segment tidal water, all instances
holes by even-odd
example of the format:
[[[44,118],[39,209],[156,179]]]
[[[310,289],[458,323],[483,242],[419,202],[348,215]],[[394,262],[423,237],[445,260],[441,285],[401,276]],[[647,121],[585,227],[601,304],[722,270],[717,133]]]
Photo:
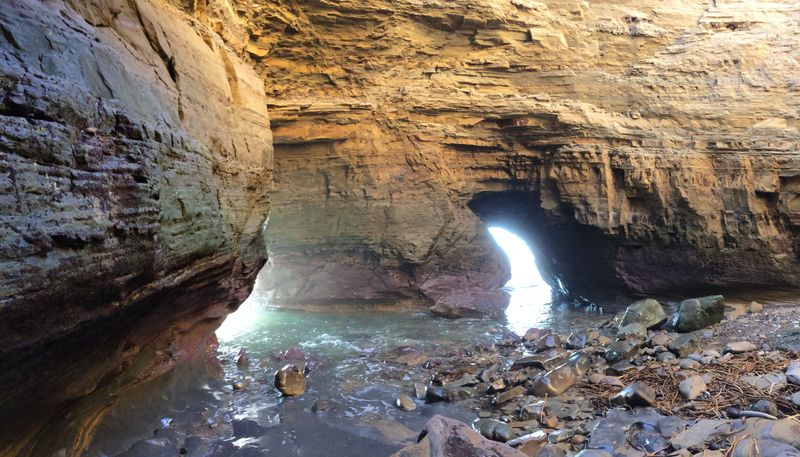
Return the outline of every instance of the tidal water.
[[[157,387],[119,402],[99,429],[88,455],[138,457],[176,456],[176,451],[199,456],[385,456],[414,441],[428,419],[438,413],[469,422],[476,414],[453,404],[417,402],[417,411],[405,412],[395,406],[396,394],[403,392],[413,395],[413,383],[428,381],[431,374],[416,366],[399,361],[398,356],[411,350],[435,357],[483,342],[490,344],[509,331],[522,335],[530,327],[548,327],[563,333],[594,327],[616,311],[565,303],[557,305],[549,304],[549,290],[533,287],[514,290],[506,319],[469,319],[451,320],[435,317],[424,311],[315,313],[270,309],[266,297],[255,292],[218,330],[220,371],[216,377],[198,373],[176,373]],[[282,354],[286,351],[303,354],[310,367],[307,392],[301,397],[283,398],[273,385],[273,373],[287,362]],[[250,367],[238,367],[234,361],[242,348],[249,354]],[[236,381],[250,381],[246,389],[236,392],[231,386]]]

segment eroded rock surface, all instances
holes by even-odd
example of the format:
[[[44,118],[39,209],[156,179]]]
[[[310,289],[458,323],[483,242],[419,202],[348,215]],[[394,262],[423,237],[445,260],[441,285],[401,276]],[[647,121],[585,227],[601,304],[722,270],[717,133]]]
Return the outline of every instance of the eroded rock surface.
[[[260,230],[268,212],[272,153],[271,136],[261,80],[213,31],[161,0],[45,2],[14,0],[0,3],[0,285],[0,455],[48,455],[61,447],[73,456],[87,445],[94,427],[121,393],[165,372],[183,360],[204,357],[208,338],[227,311],[245,299],[266,256]],[[68,420],[67,433],[47,431],[49,420]]]
[[[558,275],[575,293],[608,286],[651,292],[704,285],[800,283],[797,260],[800,182],[797,123],[797,6],[783,2],[630,1],[621,6],[618,2],[350,0],[296,4],[265,0],[238,5],[239,17],[231,17],[220,0],[203,3],[194,13],[237,35],[230,39],[248,53],[267,84],[276,142],[277,193],[269,230],[275,280],[268,283],[281,299],[302,301],[420,296],[436,300],[458,287],[449,278],[464,274],[480,289],[502,282],[503,268],[485,251],[486,239],[468,205],[487,221],[504,222],[536,243],[540,264],[548,275]],[[336,273],[347,278],[348,289],[322,293]]]

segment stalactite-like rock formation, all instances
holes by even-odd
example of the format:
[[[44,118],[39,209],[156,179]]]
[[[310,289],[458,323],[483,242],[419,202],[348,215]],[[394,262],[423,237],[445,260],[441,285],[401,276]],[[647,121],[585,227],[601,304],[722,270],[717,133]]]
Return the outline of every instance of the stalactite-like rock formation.
[[[0,6],[0,246],[0,455],[42,455],[50,445],[78,451],[88,443],[93,428],[118,395],[188,359],[204,357],[206,340],[228,310],[245,299],[266,256],[261,231],[269,206],[272,145],[262,81],[213,31],[159,0],[49,2],[10,0]],[[46,430],[50,421],[64,421],[72,436]]]
[[[542,267],[580,293],[603,287],[649,291],[747,284],[800,284],[798,231],[800,168],[798,153],[798,4],[778,1],[642,1],[611,2],[491,0],[473,2],[352,0],[302,3],[277,1],[241,2],[218,11],[238,10],[239,42],[267,83],[276,149],[276,191],[269,238],[277,297],[300,300],[347,298],[348,292],[308,286],[307,279],[322,286],[333,283],[345,251],[359,278],[363,278],[371,295],[425,293],[432,270],[458,271],[492,285],[504,274],[502,263],[488,262],[481,247],[469,250],[482,231],[466,207],[477,199],[485,217],[503,217],[537,241]],[[218,15],[213,20],[223,30],[232,18]],[[362,270],[383,271],[395,269],[389,279]],[[461,264],[446,255],[458,251]]]

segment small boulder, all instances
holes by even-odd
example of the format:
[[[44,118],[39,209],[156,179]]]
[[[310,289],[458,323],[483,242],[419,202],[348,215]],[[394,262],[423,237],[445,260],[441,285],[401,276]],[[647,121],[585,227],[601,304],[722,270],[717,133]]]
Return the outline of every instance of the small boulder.
[[[719,322],[723,319],[725,311],[724,297],[720,295],[710,296],[685,300],[679,304],[673,316],[672,323],[677,331],[683,333],[694,331],[714,324]]]
[[[299,396],[306,392],[306,379],[302,370],[297,365],[291,364],[287,364],[275,373],[275,387],[285,396]]]
[[[774,416],[777,416],[779,413],[778,407],[776,403],[770,400],[765,399],[761,399],[750,405],[749,409],[752,411],[756,411]]]
[[[250,366],[250,360],[249,356],[247,352],[244,348],[241,348],[238,353],[236,357],[235,362],[238,367],[243,368]]]
[[[651,299],[644,299],[629,305],[625,312],[619,326],[621,328],[634,323],[642,325],[645,329],[649,329],[657,327],[666,321],[667,317],[662,306],[657,300]]]
[[[496,405],[500,405],[505,403],[513,399],[525,395],[526,391],[524,387],[519,385],[503,392],[498,393],[495,398],[494,403]]]

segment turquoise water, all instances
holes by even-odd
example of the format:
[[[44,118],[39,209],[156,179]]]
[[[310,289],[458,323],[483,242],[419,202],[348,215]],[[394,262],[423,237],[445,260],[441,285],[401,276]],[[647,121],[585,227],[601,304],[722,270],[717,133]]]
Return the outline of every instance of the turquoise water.
[[[537,288],[516,289],[505,320],[479,319],[448,320],[423,312],[352,312],[318,313],[269,309],[267,297],[255,292],[218,330],[220,375],[215,378],[198,374],[178,373],[145,397],[122,401],[99,431],[89,455],[121,455],[129,457],[171,455],[182,446],[191,455],[216,457],[232,455],[323,456],[385,456],[414,441],[428,418],[438,413],[466,421],[473,419],[475,413],[454,404],[417,402],[417,411],[400,411],[395,405],[396,395],[403,392],[413,395],[414,382],[430,382],[431,371],[397,359],[404,351],[445,358],[454,351],[471,348],[480,343],[489,345],[510,330],[522,335],[529,326],[550,327],[561,333],[592,327],[608,317],[595,309],[567,304],[549,305],[549,293]],[[301,351],[310,369],[307,391],[303,396],[284,399],[273,385],[274,372],[288,362],[280,359],[280,352],[288,350]],[[234,361],[242,348],[249,354],[250,366],[239,368]],[[250,383],[244,391],[233,391],[232,382],[246,380]],[[324,413],[312,411],[318,401],[329,406]]]

